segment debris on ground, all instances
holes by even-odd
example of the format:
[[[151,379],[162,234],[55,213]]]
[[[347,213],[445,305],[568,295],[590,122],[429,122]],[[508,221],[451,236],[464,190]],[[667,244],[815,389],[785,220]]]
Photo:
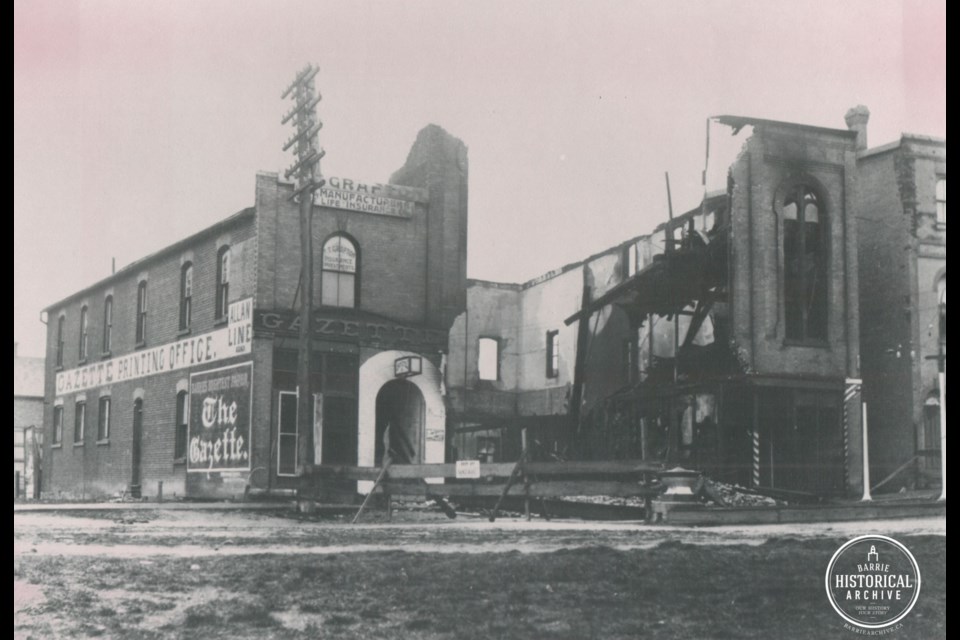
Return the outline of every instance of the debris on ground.
[[[777,500],[771,497],[758,494],[742,486],[704,479],[702,495],[708,505],[732,507],[742,507],[785,506],[785,502]]]

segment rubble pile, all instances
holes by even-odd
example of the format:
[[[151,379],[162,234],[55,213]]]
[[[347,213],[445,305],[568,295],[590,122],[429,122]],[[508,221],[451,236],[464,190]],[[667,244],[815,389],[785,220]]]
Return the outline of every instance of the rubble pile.
[[[771,507],[785,504],[769,496],[760,495],[740,486],[711,480],[707,480],[704,484],[703,497],[707,500],[707,504],[732,507],[755,507],[766,506]]]
[[[624,497],[602,496],[566,496],[562,498],[564,501],[603,505],[614,506],[642,507],[646,505],[643,497]]]

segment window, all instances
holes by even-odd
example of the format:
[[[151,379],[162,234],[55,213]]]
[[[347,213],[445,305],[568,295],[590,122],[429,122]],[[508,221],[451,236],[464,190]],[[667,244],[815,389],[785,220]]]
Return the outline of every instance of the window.
[[[559,330],[553,330],[546,333],[546,378],[557,378],[559,374]]]
[[[181,267],[180,292],[180,304],[179,327],[181,331],[189,329],[191,324],[192,312],[193,265],[189,261]]]
[[[58,319],[56,345],[56,367],[62,367],[64,363],[63,357],[64,345],[65,316],[61,315]]]
[[[946,223],[946,178],[938,178],[936,184],[936,219],[937,223],[945,225]]]
[[[787,193],[783,203],[785,332],[787,340],[808,341],[821,341],[827,339],[827,280],[826,219],[818,198],[812,189],[803,184],[794,187]]]
[[[185,460],[187,452],[187,446],[189,415],[189,409],[188,394],[186,390],[182,390],[177,393],[176,399],[175,436],[174,459],[178,461]]]
[[[58,445],[62,443],[63,429],[63,407],[59,405],[54,407],[53,416],[53,421],[51,439],[52,445]]]
[[[479,338],[478,345],[478,370],[480,380],[499,380],[499,341],[495,338]]]
[[[137,346],[146,343],[147,318],[147,281],[141,281],[138,286],[137,299],[136,337]]]
[[[108,396],[99,397],[97,439],[99,441],[105,441],[109,440],[110,434],[111,408],[111,398]]]
[[[79,339],[79,360],[84,362],[87,358],[88,350],[88,308],[85,304],[81,309],[80,314]]]
[[[633,243],[626,245],[625,250],[626,271],[625,276],[628,278],[633,276],[638,270],[638,247],[637,243]]]
[[[112,347],[112,330],[113,308],[113,296],[109,295],[104,299],[103,326],[102,353],[109,354]]]
[[[338,234],[327,239],[323,245],[321,275],[321,304],[327,306],[344,307],[353,308],[357,306],[357,278],[359,263],[359,257],[356,245],[351,239],[344,235]]]
[[[940,420],[941,416],[940,405],[939,392],[936,391],[929,394],[924,404],[923,411],[923,442],[921,450],[928,452],[935,452],[941,450]]]
[[[227,314],[229,299],[230,271],[231,254],[229,246],[224,246],[219,249],[218,254],[216,288],[216,319],[223,319]]]
[[[481,436],[477,438],[477,448],[478,452],[477,457],[481,463],[493,463],[497,461],[498,438],[486,436]]]
[[[622,359],[623,375],[623,379],[627,382],[631,383],[636,381],[638,373],[638,361],[637,357],[638,351],[638,344],[635,339],[629,338],[623,341],[623,354]]]
[[[945,353],[946,339],[946,276],[943,276],[937,283],[939,322],[939,340]]]
[[[84,440],[86,408],[86,403],[82,401],[75,403],[75,418],[74,441],[74,445],[82,444]]]
[[[279,412],[278,421],[279,427],[278,450],[278,476],[296,476],[297,462],[297,394],[293,392],[286,392],[282,391],[279,395]]]

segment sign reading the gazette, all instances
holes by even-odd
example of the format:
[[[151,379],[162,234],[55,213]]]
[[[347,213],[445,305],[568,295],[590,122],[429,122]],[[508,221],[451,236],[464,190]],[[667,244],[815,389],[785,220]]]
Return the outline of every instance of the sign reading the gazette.
[[[316,192],[316,204],[328,207],[382,215],[406,218],[412,216],[414,211],[415,202],[391,196],[398,195],[390,185],[368,184],[335,177],[329,177],[324,186]]]
[[[253,309],[252,297],[229,304],[227,326],[214,331],[102,361],[85,366],[57,373],[55,382],[57,395],[82,391],[106,385],[192,367],[250,353],[253,333],[252,327]]]
[[[323,316],[320,311],[315,311],[312,317],[312,336],[317,339],[358,344],[380,348],[414,348],[432,351],[441,351],[447,348],[448,333],[436,329],[408,326],[371,314],[364,316],[358,313],[345,317]],[[268,310],[255,309],[254,314],[254,329],[257,335],[281,335],[296,336],[299,331],[299,314],[288,309]]]
[[[188,432],[188,449],[187,472],[204,472],[250,470],[250,437],[252,394],[252,363],[248,363],[195,373],[191,373],[189,385],[190,409]]]

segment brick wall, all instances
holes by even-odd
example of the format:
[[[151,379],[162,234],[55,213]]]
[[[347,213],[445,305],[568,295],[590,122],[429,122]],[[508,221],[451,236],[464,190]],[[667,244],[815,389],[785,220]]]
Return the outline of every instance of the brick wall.
[[[126,490],[131,482],[134,397],[143,397],[143,430],[141,464],[142,489],[145,495],[156,495],[159,481],[163,481],[165,496],[184,494],[185,465],[173,463],[177,383],[189,379],[189,369],[168,372],[57,397],[55,392],[57,335],[58,317],[65,316],[63,371],[136,351],[137,283],[146,279],[148,291],[146,349],[211,331],[219,326],[215,318],[215,295],[218,251],[223,244],[231,246],[230,302],[252,295],[255,288],[256,237],[253,211],[248,210],[140,261],[97,284],[48,309],[44,422],[46,433],[51,433],[55,403],[63,405],[63,438],[58,447],[45,437],[44,493],[90,497],[113,494]],[[193,264],[192,323],[187,331],[180,331],[180,268],[187,260]],[[100,396],[111,397],[110,438],[97,442]],[[112,340],[109,354],[103,353],[104,299],[110,294],[113,298]],[[83,443],[73,442],[77,398],[86,398],[86,423]],[[80,310],[85,304],[88,309],[88,358],[82,362],[79,357]],[[226,365],[235,360],[220,361],[204,368]]]
[[[908,460],[918,446],[922,446],[923,404],[928,394],[937,389],[937,363],[927,357],[937,353],[939,336],[936,283],[946,270],[946,227],[936,224],[935,186],[937,177],[946,175],[945,145],[910,142],[905,135],[897,147],[881,153],[867,153],[859,162],[860,182],[860,215],[861,339],[864,399],[868,403],[872,470],[879,480]],[[909,482],[909,476],[901,476],[893,486]]]
[[[911,407],[912,401],[910,283],[912,267],[909,246],[909,219],[904,213],[895,175],[894,154],[887,154],[862,160],[860,164],[861,196],[860,210],[861,346],[864,387],[863,397],[868,406],[871,460],[872,468],[879,479],[914,454],[914,427]]]
[[[391,183],[427,191],[427,201],[417,202],[411,217],[387,216],[314,206],[312,224],[314,274],[313,295],[315,307],[320,305],[322,248],[325,240],[335,233],[348,234],[358,244],[360,289],[358,308],[399,321],[447,330],[466,304],[466,272],[467,178],[466,149],[463,143],[432,124],[420,132],[405,166],[391,178]],[[293,185],[279,182],[275,174],[258,174],[256,199],[259,222],[259,280],[262,285],[257,295],[256,307],[266,309],[296,309],[295,298],[301,266],[299,206],[291,200]]]
[[[733,168],[734,194],[732,205],[732,232],[734,323],[737,345],[747,353],[752,369],[758,373],[842,377],[856,374],[858,327],[856,236],[853,199],[856,183],[853,141],[833,135],[773,127],[769,129],[758,128]],[[785,338],[783,292],[784,283],[782,215],[776,210],[784,185],[797,182],[809,183],[822,199],[828,225],[827,259],[828,291],[827,340],[819,346],[792,344]]]

